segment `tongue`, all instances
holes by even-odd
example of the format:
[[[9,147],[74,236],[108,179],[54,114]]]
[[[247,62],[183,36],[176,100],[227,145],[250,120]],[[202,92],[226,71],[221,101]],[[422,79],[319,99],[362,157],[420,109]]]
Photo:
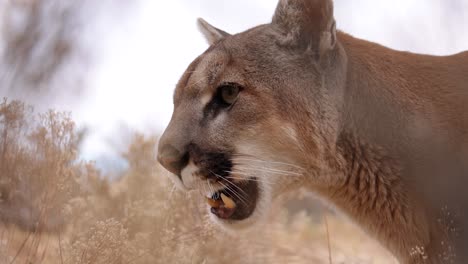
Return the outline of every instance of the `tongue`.
[[[210,209],[213,214],[222,219],[229,219],[233,214],[235,210],[236,209],[231,209],[221,206],[222,207],[215,208],[213,207]]]

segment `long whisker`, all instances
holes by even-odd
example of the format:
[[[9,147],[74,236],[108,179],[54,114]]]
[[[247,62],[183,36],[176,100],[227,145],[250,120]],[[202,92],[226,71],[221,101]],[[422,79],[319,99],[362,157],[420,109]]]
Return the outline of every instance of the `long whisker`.
[[[254,178],[250,178],[234,177],[229,177],[229,179],[234,180],[244,181],[249,182],[253,182],[262,183],[273,184],[273,182],[270,182],[259,179]]]
[[[269,173],[282,175],[287,176],[303,176],[303,174],[294,172],[279,170],[269,168],[261,167],[253,167],[246,165],[244,165],[244,167],[239,166],[239,169],[248,169],[256,171],[267,172]]]
[[[236,161],[241,163],[245,162],[252,163],[256,163],[256,165],[262,164],[266,164],[266,165],[278,167],[280,166],[285,168],[289,168],[290,167],[299,170],[305,170],[301,167],[297,166],[296,165],[282,162],[272,161],[261,160],[242,158],[234,158],[231,160]]]
[[[224,177],[220,175],[213,172],[214,171],[209,170],[212,174],[226,181],[227,183],[228,184],[224,184],[220,181],[217,183],[219,183],[225,188],[233,192],[234,195],[242,201],[243,201],[244,204],[247,205],[246,200],[242,198],[245,194],[245,196],[248,196],[248,194],[243,190],[239,187]],[[233,186],[234,186],[242,192],[244,193],[244,195],[243,195],[242,195],[230,187]]]
[[[228,185],[221,182],[219,182],[222,186],[232,192],[236,197],[240,199],[240,200],[244,205],[248,205],[247,204],[246,200],[242,197],[243,196],[239,194],[229,186]],[[235,186],[234,184],[233,186]]]
[[[227,177],[225,178],[230,179],[243,181],[262,182],[270,183],[271,184],[273,182],[270,182],[266,179],[264,177],[261,179],[256,178],[258,177],[254,177],[250,176],[253,174],[249,173],[251,174],[245,172],[235,171],[224,171],[231,174]],[[241,177],[237,177],[234,175],[240,175],[247,176],[247,178]]]
[[[197,183],[197,187],[198,187],[197,189],[200,195],[203,197],[206,195],[206,185],[202,184],[200,181],[196,181]]]
[[[208,182],[208,184],[210,191],[211,194],[215,193],[214,189],[211,184],[210,181],[211,180],[206,181]]]
[[[283,170],[286,168],[280,169],[274,166],[272,169],[271,163],[275,163],[276,162],[271,162],[259,160],[247,159],[233,159],[233,162],[235,165],[247,167],[253,169],[257,169],[255,170],[262,169],[263,171],[267,170],[272,173],[281,173],[287,175],[303,176],[303,175],[302,171],[306,171],[301,168],[297,166],[290,164],[282,163],[280,163],[286,165],[291,166],[295,169],[292,171],[287,170],[289,171]],[[252,164],[252,162],[257,162],[257,164]],[[296,169],[300,169],[299,173]],[[243,162],[241,161],[250,161],[248,162]],[[265,166],[265,165],[269,165],[270,166]]]
[[[253,163],[258,163],[254,165],[266,166],[260,164],[265,164],[270,166],[272,165],[276,167],[276,168],[280,166],[278,165],[283,165],[280,167],[290,169],[289,167],[293,168],[297,170],[304,171],[305,169],[296,165],[282,162],[272,161],[261,160],[242,158],[233,158],[232,160],[235,162],[252,164]]]
[[[233,154],[233,156],[238,156],[241,158],[236,157],[235,159],[239,160],[243,160],[250,161],[268,163],[273,164],[277,164],[289,166],[294,167],[301,170],[305,170],[305,169],[295,164],[288,163],[276,161],[266,160],[264,160],[257,158],[254,156],[246,154],[242,154],[236,153],[237,154]],[[250,158],[245,158],[248,157]]]
[[[236,187],[239,191],[241,191],[245,196],[249,196],[248,195],[243,189],[239,187],[234,183],[225,177],[220,176],[226,181],[226,182],[232,186]]]

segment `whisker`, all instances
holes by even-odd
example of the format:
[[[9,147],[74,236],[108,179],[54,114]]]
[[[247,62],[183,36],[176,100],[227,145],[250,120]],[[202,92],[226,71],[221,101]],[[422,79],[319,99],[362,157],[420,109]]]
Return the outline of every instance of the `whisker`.
[[[206,185],[202,184],[200,181],[196,181],[197,183],[197,188],[196,188],[201,196],[204,197],[206,194]]]
[[[242,158],[236,158],[234,159],[241,160],[251,161],[258,162],[269,163],[274,164],[278,164],[295,167],[296,168],[301,170],[305,170],[305,169],[297,165],[289,163],[282,162],[276,161],[265,160],[259,159],[251,155],[244,154],[240,154],[236,153],[237,154],[233,154],[233,156],[239,156]],[[245,158],[244,156],[251,157],[249,160],[249,158]]]
[[[252,177],[252,174],[246,173],[247,172],[233,171],[224,171],[230,173],[231,175],[225,178],[231,179],[249,181],[260,182],[273,183],[271,182],[270,182],[266,179],[264,177],[261,179],[256,178],[258,177]],[[246,176],[249,178],[238,177],[234,176],[236,175],[241,175]]]
[[[281,169],[277,167],[271,165],[266,162],[263,163],[265,164],[253,164],[250,162],[239,162],[239,160],[235,161],[237,160],[233,159],[233,163],[236,165],[243,165],[254,166],[258,166],[264,168],[266,168],[277,171],[281,171],[284,172],[284,171],[289,168],[283,167],[282,168],[284,169]],[[300,168],[298,167],[294,167],[290,169],[292,170],[296,170],[296,171]],[[297,174],[301,174],[300,172],[288,171],[286,172],[292,172]],[[301,169],[298,171],[306,171],[302,169]]]
[[[245,199],[239,194],[229,186],[221,182],[219,182],[222,186],[233,193],[237,198],[239,198],[242,203],[247,206],[247,203]]]
[[[234,183],[225,177],[221,176],[219,176],[223,179],[229,184],[235,187],[239,190],[245,195],[248,196],[248,194]]]
[[[303,176],[303,174],[299,173],[286,171],[267,168],[262,167],[262,168],[257,167],[253,167],[244,165],[244,167],[239,166],[239,169],[248,169],[258,171],[265,172],[282,175],[289,176]]]
[[[246,200],[242,199],[243,195],[242,195],[234,190],[229,186],[234,186],[242,192],[243,192],[245,196],[248,196],[248,194],[239,187],[227,179],[225,177],[213,172],[214,171],[209,170],[212,174],[226,181],[227,183],[228,184],[224,184],[220,181],[217,183],[219,183],[225,188],[233,192],[236,196],[238,198],[246,205],[247,205]]]
[[[251,178],[234,177],[230,177],[229,179],[242,181],[246,181],[262,183],[273,184],[273,182],[270,182],[259,179]]]
[[[210,181],[211,180],[207,180],[210,191],[211,194],[215,193],[214,189],[211,184]]]

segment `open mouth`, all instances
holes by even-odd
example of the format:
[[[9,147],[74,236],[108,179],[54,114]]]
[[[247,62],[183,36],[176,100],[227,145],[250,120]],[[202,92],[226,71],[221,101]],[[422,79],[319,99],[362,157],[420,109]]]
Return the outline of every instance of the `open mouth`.
[[[229,220],[243,220],[251,216],[255,209],[259,193],[258,185],[254,178],[246,181],[238,183],[230,183],[224,188],[214,193],[211,197],[207,198],[207,202],[210,207],[210,211],[220,219]]]

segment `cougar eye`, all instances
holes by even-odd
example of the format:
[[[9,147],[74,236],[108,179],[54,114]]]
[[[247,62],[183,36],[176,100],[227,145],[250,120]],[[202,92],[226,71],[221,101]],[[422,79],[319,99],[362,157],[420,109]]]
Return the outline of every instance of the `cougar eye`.
[[[230,84],[226,84],[228,85],[223,85],[218,88],[218,93],[219,97],[222,101],[224,103],[227,105],[232,105],[236,100],[238,96],[240,91],[240,87],[236,85]]]

